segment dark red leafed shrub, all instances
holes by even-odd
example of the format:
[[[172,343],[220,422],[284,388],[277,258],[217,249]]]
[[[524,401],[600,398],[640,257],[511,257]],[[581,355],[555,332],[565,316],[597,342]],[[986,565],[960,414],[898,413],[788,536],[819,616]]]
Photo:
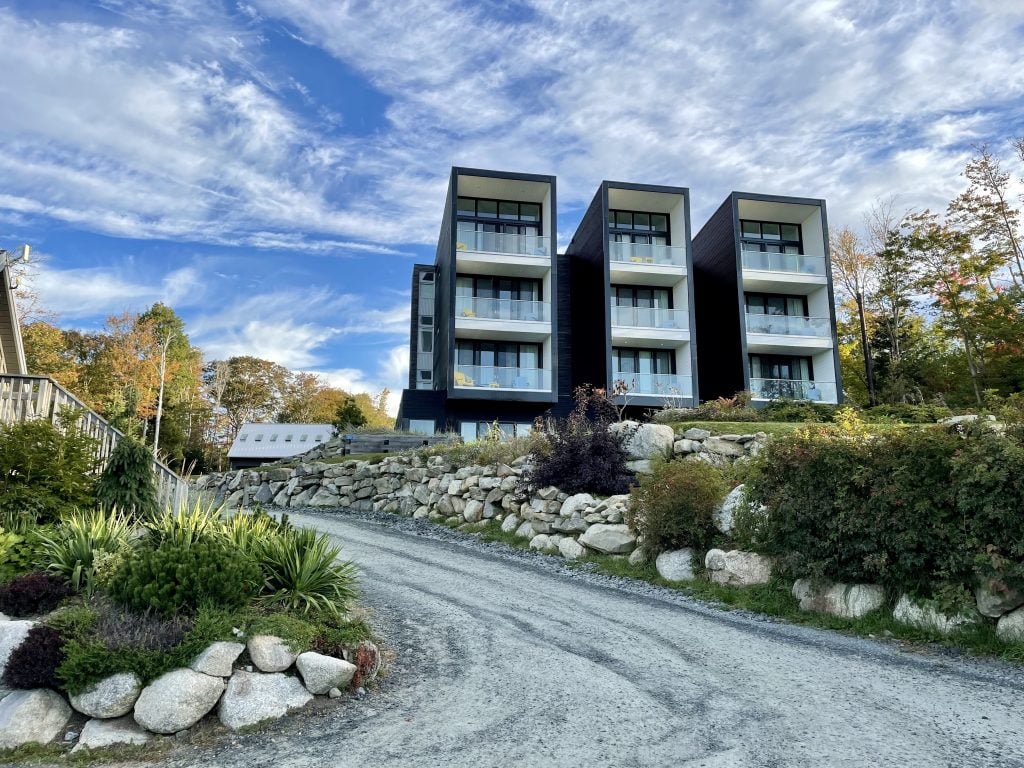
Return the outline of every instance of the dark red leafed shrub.
[[[611,433],[608,428],[615,418],[614,406],[608,401],[602,390],[591,390],[581,387],[575,392],[576,406],[568,418],[561,420],[550,420],[539,426],[547,439],[548,447],[544,452],[533,454],[531,466],[524,479],[527,486],[534,489],[554,485],[567,494],[586,492],[607,495],[627,493],[634,477],[627,467],[628,455],[625,445],[631,435],[624,433]]]
[[[64,660],[64,640],[58,630],[38,624],[30,629],[24,641],[11,652],[2,680],[4,686],[15,689],[61,688],[61,682],[57,674],[57,669]]]
[[[42,572],[34,572],[20,576],[0,585],[0,612],[14,617],[31,616],[50,612],[65,598],[71,594],[71,589],[63,578]]]

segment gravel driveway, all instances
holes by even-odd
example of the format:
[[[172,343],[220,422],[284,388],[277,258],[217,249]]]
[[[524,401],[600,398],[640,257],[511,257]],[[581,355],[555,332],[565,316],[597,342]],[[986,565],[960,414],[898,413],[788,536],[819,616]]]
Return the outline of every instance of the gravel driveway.
[[[963,660],[944,653],[909,653],[892,646],[710,608],[671,591],[585,572],[554,558],[515,551],[417,521],[388,515],[292,515],[294,522],[315,526],[337,537],[361,568],[364,602],[379,613],[379,627],[398,657],[388,678],[362,700],[282,721],[266,732],[237,737],[212,749],[177,751],[166,763],[177,765],[291,768],[301,766],[650,766],[872,766],[1024,766],[1024,672],[1006,665]]]

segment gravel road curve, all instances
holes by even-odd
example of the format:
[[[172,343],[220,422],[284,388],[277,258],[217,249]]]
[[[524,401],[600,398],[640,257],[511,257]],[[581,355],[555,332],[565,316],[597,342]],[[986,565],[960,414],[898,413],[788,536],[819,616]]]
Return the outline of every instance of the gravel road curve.
[[[390,675],[362,700],[283,721],[266,732],[241,736],[211,749],[178,751],[165,762],[169,765],[296,768],[305,766],[666,766],[716,768],[758,766],[1024,767],[1024,673],[1007,665],[966,660],[939,653],[925,655],[874,642],[714,609],[668,590],[582,571],[554,558],[512,550],[421,522],[381,515],[291,515],[295,522],[314,526],[336,537],[361,568],[364,602],[377,612],[386,643],[399,654]]]

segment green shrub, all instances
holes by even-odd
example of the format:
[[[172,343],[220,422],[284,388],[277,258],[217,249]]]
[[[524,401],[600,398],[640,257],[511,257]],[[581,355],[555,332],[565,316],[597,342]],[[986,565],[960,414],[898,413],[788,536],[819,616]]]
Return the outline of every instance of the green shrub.
[[[61,688],[61,682],[56,671],[65,658],[64,649],[65,642],[59,631],[49,626],[37,625],[30,629],[22,643],[12,650],[1,681],[4,686],[14,689]]]
[[[634,477],[626,465],[629,457],[624,445],[629,436],[624,432],[613,433],[608,429],[616,415],[614,405],[606,399],[602,391],[580,387],[575,392],[576,405],[568,418],[560,420],[550,419],[544,422],[539,430],[546,438],[545,447],[532,453],[532,463],[523,478],[526,486],[535,489],[553,485],[568,494],[587,492],[603,495],[627,493]]]
[[[121,513],[96,510],[88,512],[74,511],[52,532],[41,535],[41,555],[48,571],[64,576],[75,591],[85,591],[91,595],[96,586],[97,567],[109,562],[110,557],[117,558],[127,552],[133,529],[129,519]]]
[[[351,562],[335,562],[341,549],[330,544],[330,538],[311,529],[292,529],[270,538],[262,548],[261,563],[265,578],[263,603],[267,604],[282,605],[285,609],[307,613],[313,610],[337,614],[357,595],[355,567]]]
[[[832,421],[838,406],[828,404],[803,401],[783,400],[770,401],[760,412],[763,421],[774,422],[799,422],[826,423]]]
[[[820,577],[847,582],[875,582],[892,589],[930,598],[938,584],[973,588],[980,562],[999,566],[1002,559],[1023,557],[1024,525],[1019,511],[1024,508],[1024,450],[1018,442],[992,435],[962,437],[942,430],[903,430],[869,439],[813,435],[773,441],[756,461],[756,470],[748,486],[753,509],[763,503],[765,514],[747,510],[738,519],[739,532],[762,552],[778,557],[790,575]]]
[[[156,515],[158,506],[156,485],[153,473],[153,454],[145,445],[126,436],[118,442],[95,486],[96,502],[106,511],[118,510],[137,518]]]
[[[892,404],[883,404],[864,409],[862,413],[864,420],[870,423],[890,423],[921,424],[934,423],[941,419],[952,415],[952,411],[944,405],[932,403],[926,404],[915,404],[896,403]]]
[[[126,671],[135,672],[145,684],[172,669],[186,666],[213,641],[233,639],[232,627],[239,624],[238,617],[230,612],[203,607],[195,617],[174,617],[165,619],[151,612],[138,614],[119,606],[107,604],[102,606],[94,631],[84,637],[69,639],[65,647],[65,659],[57,671],[68,693],[78,693],[111,674]]]
[[[43,539],[53,530],[51,526],[34,526],[17,533],[10,534],[5,536],[6,547],[0,551],[0,582],[7,581],[17,576],[34,571],[41,567],[43,558]]]
[[[704,462],[690,461],[658,461],[652,466],[653,474],[640,476],[639,486],[632,489],[626,517],[628,524],[639,534],[645,548],[655,553],[687,547],[706,550],[715,534],[714,513],[729,489],[720,470]]]
[[[171,538],[147,542],[128,559],[112,581],[110,592],[116,599],[137,610],[151,609],[168,616],[180,612],[194,613],[203,604],[229,609],[244,605],[255,594],[261,581],[259,568],[250,557],[230,547],[222,537],[209,537],[186,542]]]
[[[57,575],[39,572],[32,572],[17,577],[0,585],[0,613],[16,617],[39,615],[53,610],[62,600],[70,595],[71,591],[65,580]]]
[[[313,616],[301,617],[282,612],[275,612],[270,614],[252,613],[247,617],[246,630],[250,636],[259,635],[272,635],[285,639],[293,652],[299,653],[313,649],[314,644],[321,630]]]
[[[81,639],[88,635],[96,625],[99,618],[99,613],[96,607],[88,604],[72,604],[60,607],[45,618],[44,623],[48,626],[54,628],[66,639]]]
[[[76,507],[92,506],[92,477],[96,468],[96,442],[82,431],[75,416],[65,414],[56,426],[42,419],[10,424],[0,424],[0,514],[5,529],[18,531],[19,524],[32,524],[49,521]]]

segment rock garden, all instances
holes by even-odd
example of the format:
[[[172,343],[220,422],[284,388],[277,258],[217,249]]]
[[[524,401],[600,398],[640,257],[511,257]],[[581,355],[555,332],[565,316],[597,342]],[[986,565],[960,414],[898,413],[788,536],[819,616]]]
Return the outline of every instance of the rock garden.
[[[91,489],[81,489],[92,509],[62,504],[66,494],[40,492],[39,483],[24,482],[16,491],[22,503],[4,510],[0,542],[0,751],[53,743],[73,753],[119,745],[148,745],[198,726],[236,730],[258,726],[309,705],[317,696],[341,705],[373,680],[381,668],[381,656],[357,599],[355,568],[325,536],[262,512],[226,514],[222,507],[201,503],[168,510],[157,504],[149,473],[150,453],[126,441],[116,454],[117,476],[107,471]]]
[[[246,470],[203,478],[199,487],[231,506],[256,502],[278,507],[371,510],[427,519],[577,561],[622,562],[611,570],[683,585],[771,592],[790,609],[851,621],[880,616],[922,640],[973,636],[986,651],[1024,660],[1024,485],[1024,450],[1020,429],[972,419],[879,433],[869,432],[851,411],[842,427],[812,425],[779,438],[760,433],[713,434],[707,429],[584,419],[556,426],[513,455],[484,463],[491,451],[441,448],[364,460],[299,462],[295,467]],[[609,438],[622,452],[613,461]]]

